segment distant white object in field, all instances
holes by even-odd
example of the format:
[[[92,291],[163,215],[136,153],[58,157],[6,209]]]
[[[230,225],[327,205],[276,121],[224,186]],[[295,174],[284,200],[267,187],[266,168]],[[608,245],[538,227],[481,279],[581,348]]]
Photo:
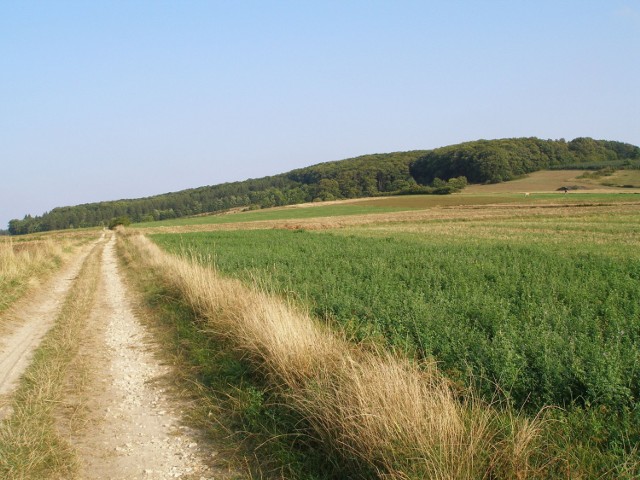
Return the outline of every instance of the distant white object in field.
[[[529,197],[530,195],[531,194],[527,192],[525,193],[524,194],[525,197]]]

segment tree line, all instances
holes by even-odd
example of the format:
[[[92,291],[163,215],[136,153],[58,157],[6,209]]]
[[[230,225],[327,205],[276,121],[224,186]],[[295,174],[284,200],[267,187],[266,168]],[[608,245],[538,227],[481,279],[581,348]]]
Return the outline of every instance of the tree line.
[[[14,219],[9,222],[9,229],[12,234],[21,234],[52,230],[98,226],[108,226],[112,219],[126,216],[133,222],[147,222],[227,210],[238,207],[263,208],[308,202],[371,196],[392,192],[416,184],[409,172],[409,165],[426,151],[392,153],[368,155],[341,161],[329,162],[295,170],[279,175],[202,187],[137,199],[100,202],[67,207],[58,207],[40,216],[26,215],[22,220]]]
[[[367,155],[344,160],[323,163],[273,176],[202,187],[137,199],[110,201],[56,208],[39,216],[26,215],[22,220],[14,219],[9,222],[9,232],[14,235],[53,230],[109,225],[114,218],[126,218],[133,222],[146,222],[222,211],[237,207],[264,208],[308,202],[394,194],[445,194],[461,190],[467,182],[480,183],[505,181],[527,173],[556,166],[640,159],[640,148],[622,142],[577,138],[569,142],[562,140],[543,140],[535,138],[518,138],[495,140],[481,140],[435,149]]]

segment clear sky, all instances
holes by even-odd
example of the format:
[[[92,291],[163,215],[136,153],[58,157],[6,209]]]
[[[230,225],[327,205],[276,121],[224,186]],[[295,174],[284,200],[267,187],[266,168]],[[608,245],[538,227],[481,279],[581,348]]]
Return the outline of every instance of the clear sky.
[[[42,213],[58,206],[143,196],[284,172],[294,168],[370,153],[432,148],[480,138],[531,136],[556,139],[588,136],[640,144],[640,0],[564,0],[314,1],[99,1],[56,1],[0,0],[0,229],[12,218]]]

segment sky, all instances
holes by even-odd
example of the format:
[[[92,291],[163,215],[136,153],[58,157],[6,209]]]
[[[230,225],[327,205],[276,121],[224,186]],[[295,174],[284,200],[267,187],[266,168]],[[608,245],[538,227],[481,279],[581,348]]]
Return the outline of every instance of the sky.
[[[0,230],[12,218],[41,214],[57,206],[146,196],[195,187],[282,173],[295,168],[372,153],[434,148],[469,140],[530,136],[555,139],[583,136],[640,144],[640,0],[469,0],[213,1],[0,0]]]

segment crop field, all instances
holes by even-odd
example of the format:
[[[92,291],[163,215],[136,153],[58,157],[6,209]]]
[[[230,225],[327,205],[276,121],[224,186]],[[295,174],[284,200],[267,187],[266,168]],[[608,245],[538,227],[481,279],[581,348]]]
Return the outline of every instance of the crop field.
[[[298,206],[275,209],[269,209],[262,211],[249,211],[215,215],[199,216],[136,224],[135,226],[143,228],[152,227],[200,225],[213,224],[222,224],[268,220],[278,220],[337,216],[346,215],[359,215],[373,213],[393,212],[404,209],[392,206],[376,205],[371,206],[346,203],[303,207]]]
[[[526,411],[535,412],[543,406],[558,406],[558,438],[564,438],[579,464],[593,464],[593,472],[606,472],[625,459],[639,460],[632,447],[640,442],[640,240],[640,210],[637,204],[574,207],[571,211],[540,209],[496,217],[480,209],[465,216],[423,221],[382,222],[315,231],[281,229],[153,235],[153,240],[172,252],[190,251],[200,255],[203,262],[213,262],[220,272],[245,280],[291,300],[347,334],[354,341],[377,344],[415,358],[437,360],[449,377],[464,384],[473,384],[487,399],[497,394]]]
[[[598,202],[614,203],[640,201],[640,194],[626,189],[615,189],[611,191],[585,192],[578,191],[564,194],[548,187],[559,173],[567,172],[538,172],[524,179],[493,185],[474,185],[465,189],[465,193],[449,195],[422,195],[388,196],[313,204],[296,205],[262,210],[231,212],[213,215],[205,215],[150,222],[138,223],[134,227],[147,228],[234,224],[261,221],[269,221],[364,215],[428,209],[442,207],[475,206],[497,204],[564,204],[568,205]],[[522,196],[526,192],[537,192],[526,197]],[[576,172],[571,170],[570,175],[576,177]],[[586,181],[576,182],[588,186]],[[567,183],[558,182],[558,187]]]
[[[559,192],[546,192],[529,193],[526,197],[521,193],[514,193],[512,185],[510,191],[486,193],[473,193],[469,192],[443,196],[432,195],[412,196],[396,196],[375,198],[353,201],[360,205],[383,207],[394,207],[400,209],[424,209],[440,207],[477,206],[499,204],[537,205],[572,205],[600,203],[612,203],[635,202],[640,201],[640,194],[620,192],[593,192],[573,191],[567,194]],[[489,189],[491,185],[476,186]],[[507,182],[511,184],[517,182]]]
[[[180,219],[152,224],[136,224],[144,234],[165,233],[180,233],[204,231],[261,229],[269,228],[318,230],[351,227],[361,225],[387,223],[417,223],[458,220],[467,221],[471,218],[503,218],[532,216],[537,217],[560,217],[569,219],[582,207],[608,207],[640,204],[640,196],[635,194],[616,194],[592,193],[587,194],[539,194],[532,199],[518,195],[493,195],[489,196],[461,195],[457,197],[459,204],[433,204],[433,198],[443,198],[439,196],[386,197],[365,200],[373,205],[358,206],[349,201],[339,205],[320,207],[271,209],[212,217],[201,217],[206,219],[224,218],[224,222],[213,223],[197,218]],[[354,206],[350,213],[346,213],[348,206]]]

